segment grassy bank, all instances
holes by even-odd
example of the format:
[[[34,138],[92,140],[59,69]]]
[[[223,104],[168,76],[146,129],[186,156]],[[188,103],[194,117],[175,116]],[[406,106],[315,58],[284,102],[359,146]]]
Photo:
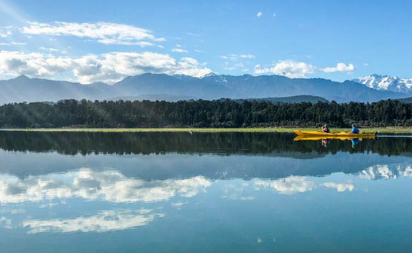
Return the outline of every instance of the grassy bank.
[[[135,133],[144,132],[190,132],[188,131],[197,132],[209,133],[230,132],[252,132],[261,133],[268,132],[291,133],[295,130],[314,131],[319,131],[319,128],[195,128],[191,129],[187,128],[63,128],[59,129],[55,128],[40,128],[38,129],[0,129],[0,131],[32,132],[114,132],[137,132]],[[360,130],[364,133],[373,133],[377,132],[381,134],[412,134],[412,127],[386,127],[384,128],[363,128]],[[336,128],[330,130],[335,133],[342,132],[347,132],[351,130],[348,128]]]

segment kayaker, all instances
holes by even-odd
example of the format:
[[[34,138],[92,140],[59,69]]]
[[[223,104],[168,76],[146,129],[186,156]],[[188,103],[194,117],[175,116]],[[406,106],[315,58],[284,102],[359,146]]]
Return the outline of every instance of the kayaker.
[[[359,134],[359,132],[360,132],[358,127],[354,124],[352,125],[352,129],[351,133],[354,134]]]
[[[323,128],[322,126],[322,131],[325,133],[330,133],[330,130],[327,124],[324,124]]]

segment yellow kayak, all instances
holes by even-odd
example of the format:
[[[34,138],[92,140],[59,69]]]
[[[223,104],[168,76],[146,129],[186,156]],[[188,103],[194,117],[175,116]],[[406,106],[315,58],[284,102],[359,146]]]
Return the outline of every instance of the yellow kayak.
[[[302,131],[296,130],[294,131],[301,139],[306,138],[304,139],[311,138],[321,139],[328,138],[342,138],[340,139],[347,138],[375,138],[376,134],[375,133],[369,134],[361,134],[363,133],[357,134],[347,133],[343,132],[339,133],[326,133],[319,131]]]

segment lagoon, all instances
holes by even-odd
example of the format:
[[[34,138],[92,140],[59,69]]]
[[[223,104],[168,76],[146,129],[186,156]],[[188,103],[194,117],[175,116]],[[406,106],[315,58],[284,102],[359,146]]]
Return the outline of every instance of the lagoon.
[[[387,138],[364,140],[354,147],[351,141],[332,140],[326,144],[321,141],[293,141],[294,135],[285,133],[104,133],[0,132],[0,247],[6,252],[244,252],[411,252],[412,246],[409,235],[412,231],[412,197],[412,138]]]

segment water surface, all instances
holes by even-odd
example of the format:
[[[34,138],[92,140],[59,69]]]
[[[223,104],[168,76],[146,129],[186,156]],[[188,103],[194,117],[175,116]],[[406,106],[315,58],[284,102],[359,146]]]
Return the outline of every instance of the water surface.
[[[0,132],[0,248],[6,252],[251,252],[412,252],[412,241],[408,238],[412,231],[412,183],[412,138],[380,138],[376,140],[362,140],[356,146],[350,141],[293,141],[293,135],[264,133],[155,133],[23,133]]]

